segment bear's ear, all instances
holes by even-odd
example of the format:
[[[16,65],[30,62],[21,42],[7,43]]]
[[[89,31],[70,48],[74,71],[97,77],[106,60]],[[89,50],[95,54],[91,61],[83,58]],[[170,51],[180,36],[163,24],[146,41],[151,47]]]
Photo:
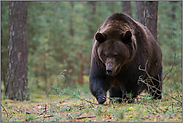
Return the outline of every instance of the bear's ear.
[[[99,33],[98,32],[95,36],[95,39],[100,43],[104,43],[102,42],[106,41],[106,37],[105,34]]]
[[[132,46],[132,41],[131,36],[132,38],[132,33],[129,31],[126,32],[122,34],[121,33],[121,38],[123,39],[121,39],[123,43],[128,45],[129,47],[133,49]]]
[[[126,42],[127,40],[127,42],[131,40],[132,34],[130,31],[128,31],[122,34],[122,41]]]

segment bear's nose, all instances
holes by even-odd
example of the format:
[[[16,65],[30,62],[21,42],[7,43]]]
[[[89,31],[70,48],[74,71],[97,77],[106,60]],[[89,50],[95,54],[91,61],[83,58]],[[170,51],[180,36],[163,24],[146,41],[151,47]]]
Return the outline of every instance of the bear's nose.
[[[111,75],[112,73],[112,68],[107,68],[106,71],[108,75]]]

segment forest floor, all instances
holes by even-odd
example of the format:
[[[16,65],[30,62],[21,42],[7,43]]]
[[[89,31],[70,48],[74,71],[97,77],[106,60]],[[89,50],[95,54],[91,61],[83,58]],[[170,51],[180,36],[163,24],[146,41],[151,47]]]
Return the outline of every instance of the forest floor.
[[[146,93],[141,94],[135,102],[130,104],[124,103],[119,104],[117,103],[110,104],[108,99],[104,105],[99,105],[94,97],[88,92],[78,89],[71,94],[67,94],[62,91],[63,93],[59,95],[51,95],[47,96],[42,93],[36,94],[34,93],[30,95],[30,101],[15,101],[2,98],[3,96],[1,92],[1,122],[182,122],[182,97],[174,99],[166,97],[160,100],[152,100],[148,97]]]

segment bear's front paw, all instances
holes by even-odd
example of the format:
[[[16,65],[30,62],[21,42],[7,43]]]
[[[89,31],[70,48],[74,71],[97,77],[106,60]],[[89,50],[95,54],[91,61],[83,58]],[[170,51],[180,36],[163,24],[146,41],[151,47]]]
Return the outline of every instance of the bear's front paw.
[[[99,104],[103,104],[106,100],[106,97],[104,96],[100,97],[98,97],[98,102]]]

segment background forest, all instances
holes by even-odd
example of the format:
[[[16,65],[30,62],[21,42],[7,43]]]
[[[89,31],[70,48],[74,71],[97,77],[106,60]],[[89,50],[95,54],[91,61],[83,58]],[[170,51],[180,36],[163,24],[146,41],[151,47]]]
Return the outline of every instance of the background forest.
[[[69,86],[74,87],[79,83],[81,85],[88,82],[92,44],[94,34],[108,16],[115,12],[122,12],[121,1],[115,2],[104,1],[98,2],[69,2],[63,1],[49,2],[37,1],[35,2],[29,2],[28,7],[28,76],[30,93],[37,90],[47,92],[52,85],[59,87]],[[181,54],[182,42],[182,7],[181,2],[159,2],[158,11],[158,33],[157,38],[163,52],[163,75],[164,77],[167,73],[172,77],[170,82],[166,85],[179,88],[182,80]],[[7,67],[7,59],[8,55],[7,51],[9,36],[9,2],[2,2],[1,5],[1,66],[1,85],[3,91],[3,85],[6,81]],[[135,18],[135,2],[131,2],[131,8],[132,18]],[[168,72],[172,66],[175,66],[170,74]]]
[[[89,75],[91,55],[93,39],[95,33],[109,15],[116,12],[122,12],[123,6],[121,1],[96,1],[98,2],[84,1],[80,2],[76,1],[33,1],[28,3],[27,19],[28,45],[28,82],[30,95],[30,99],[32,100],[31,96],[41,94],[39,95],[52,94],[58,94],[58,90],[67,87],[71,89],[76,88],[82,88],[84,93],[88,93],[86,97],[93,97],[89,91]],[[180,103],[182,96],[182,2],[159,1],[158,6],[157,36],[157,42],[159,43],[163,53],[163,96],[172,98],[164,98],[173,104],[176,99]],[[2,2],[1,3],[1,93],[4,94],[5,86],[7,79],[8,49],[9,31],[9,2]],[[135,21],[137,17],[136,12],[135,1],[132,1],[130,11],[132,17]],[[100,112],[97,111],[102,109],[99,105],[96,109],[96,114],[100,116]],[[177,109],[177,113],[180,118],[182,112]],[[66,122],[69,116],[71,115],[65,116]],[[163,116],[168,113],[163,111]],[[10,120],[4,118],[6,122]],[[84,105],[88,107],[85,103],[80,105]],[[164,109],[169,112],[169,109]],[[54,111],[58,109],[59,108],[55,108]],[[178,107],[177,102],[175,105]],[[62,109],[65,111],[64,106]],[[31,122],[31,119],[27,120]],[[38,121],[37,119],[32,121]],[[143,117],[140,118],[142,121]],[[66,107],[66,109],[70,106]],[[115,113],[116,109],[113,113]]]

